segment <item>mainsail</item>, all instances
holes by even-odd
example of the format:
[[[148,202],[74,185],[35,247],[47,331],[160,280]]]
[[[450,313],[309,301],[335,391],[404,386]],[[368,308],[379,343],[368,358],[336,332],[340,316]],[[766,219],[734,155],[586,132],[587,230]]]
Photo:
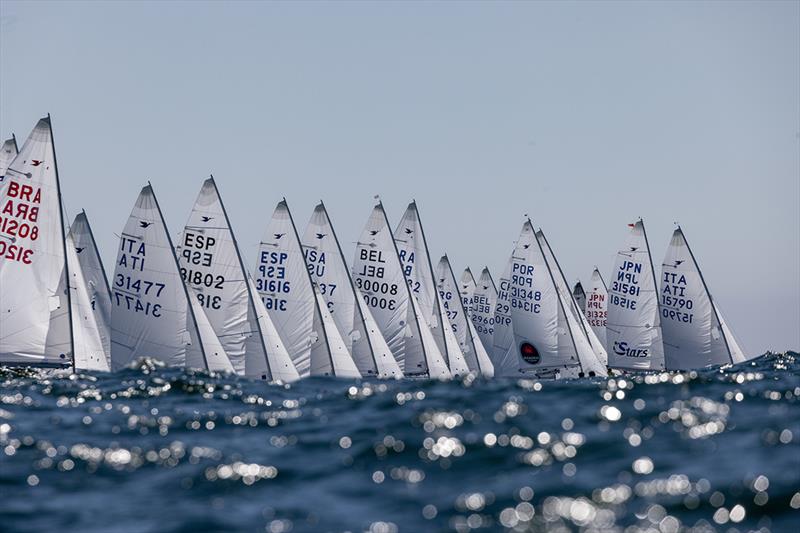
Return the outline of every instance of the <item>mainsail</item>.
[[[608,291],[608,308],[606,332],[610,368],[637,370],[663,370],[665,363],[656,279],[643,221],[639,219],[635,224],[628,224],[631,228],[625,247],[618,251]]]
[[[78,261],[85,282],[87,293],[101,340],[105,355],[110,365],[111,349],[111,293],[106,274],[86,213],[83,211],[76,216],[70,229],[70,234],[72,238]]]
[[[12,135],[12,138],[5,140],[0,148],[0,185],[3,181],[7,170],[9,166],[18,153],[18,149],[16,141],[16,137]]]
[[[587,297],[581,282],[577,281],[574,286],[572,293],[575,300],[577,304],[580,309],[585,309],[586,305],[586,301]]]
[[[470,371],[489,377],[493,375],[493,368],[487,352],[471,322],[468,311],[464,304],[465,299],[469,304],[471,297],[462,294],[462,285],[457,284],[451,265],[446,254],[440,260],[437,266],[437,287],[440,299],[459,345]],[[474,279],[471,286],[468,282],[466,289],[474,288]]]
[[[495,313],[498,296],[498,292],[489,270],[485,267],[482,271],[472,294],[472,303],[470,317],[472,323],[480,339],[482,344],[486,349],[491,358],[493,350],[493,341],[495,318]]]
[[[394,233],[394,237],[407,281],[412,293],[418,300],[420,309],[437,343],[438,348],[447,361],[450,372],[453,376],[463,375],[469,372],[467,364],[437,291],[434,272],[416,203],[412,201],[409,205]]]
[[[46,117],[39,121],[5,172],[0,185],[0,295],[0,363],[45,366],[64,366],[73,363],[74,349],[70,291],[61,282],[68,277],[65,246],[65,227],[50,119]]]
[[[373,318],[363,299],[358,293],[325,206],[320,202],[315,208],[302,239],[306,262],[312,277],[339,332],[343,335],[346,347],[351,354],[361,375],[366,377],[397,378],[402,377],[402,372]]]
[[[499,282],[493,314],[493,322],[492,349],[490,353],[496,372],[498,367],[506,356],[514,342],[513,327],[511,309],[510,283],[513,258],[513,251],[512,255],[507,263]]]
[[[470,268],[466,268],[462,273],[459,283],[459,293],[468,318],[471,316],[473,305],[474,292],[476,287],[476,282]]]
[[[571,330],[576,346],[582,344],[585,340],[590,346],[594,356],[585,355],[581,350],[577,352],[581,360],[581,365],[584,372],[600,375],[605,375],[608,358],[605,348],[589,324],[584,314],[583,309],[579,307],[572,294],[563,271],[542,230],[536,232],[543,251],[565,309],[572,316],[579,327]]]
[[[255,277],[259,293],[301,377],[324,375],[343,377],[359,377],[360,373],[348,352],[320,294],[313,282],[306,264],[300,240],[286,201],[282,200],[277,206],[260,245]]]
[[[286,355],[285,350],[280,343],[274,348],[264,335],[261,322],[270,320],[265,313],[259,320],[259,314],[255,307],[256,296],[250,285],[244,264],[223,203],[214,179],[210,177],[204,182],[180,239],[177,251],[182,274],[193,296],[204,312],[212,328],[227,354],[234,369],[238,374],[259,379],[289,381],[298,377]],[[271,371],[273,367],[288,369],[289,375],[278,379]]]
[[[746,359],[728,326],[720,316],[716,305],[713,301],[699,267],[680,226],[674,232],[663,263],[660,293],[660,301],[666,368],[670,370],[685,370],[730,363],[740,362]]]
[[[140,357],[150,357],[161,360],[171,366],[182,366],[212,370],[233,370],[227,357],[215,336],[197,299],[189,297],[188,290],[182,279],[172,243],[152,187],[148,184],[142,189],[121,235],[112,288],[112,367],[118,370]]]
[[[353,276],[356,286],[401,368],[407,376],[424,376],[441,379],[450,377],[449,370],[420,310],[418,302],[406,280],[396,244],[393,238],[383,206],[379,201],[372,211],[365,227],[357,243],[353,265]]]
[[[607,322],[608,292],[604,281],[598,269],[595,267],[589,282],[589,292],[585,296],[584,314],[590,326],[598,338],[602,346],[607,346],[606,327]]]

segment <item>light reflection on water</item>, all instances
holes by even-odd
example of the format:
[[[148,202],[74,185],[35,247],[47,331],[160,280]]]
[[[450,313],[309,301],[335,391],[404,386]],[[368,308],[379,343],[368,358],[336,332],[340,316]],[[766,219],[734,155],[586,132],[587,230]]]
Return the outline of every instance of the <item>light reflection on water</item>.
[[[200,530],[287,531],[541,531],[790,531],[800,522],[800,366],[797,354],[789,352],[725,370],[559,382],[466,379],[462,382],[357,382],[311,379],[289,386],[272,386],[231,377],[167,369],[150,361],[120,373],[70,376],[0,369],[0,484],[3,495],[0,517],[3,531],[195,531]]]

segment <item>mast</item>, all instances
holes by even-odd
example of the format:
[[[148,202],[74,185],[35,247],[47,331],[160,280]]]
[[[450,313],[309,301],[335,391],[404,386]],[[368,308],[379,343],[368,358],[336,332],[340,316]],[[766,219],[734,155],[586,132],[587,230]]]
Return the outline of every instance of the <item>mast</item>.
[[[479,373],[483,376],[483,372],[473,338],[469,327],[471,322],[471,318],[464,307],[460,292],[456,297],[457,299],[465,320],[466,325],[465,340],[470,344],[474,354]],[[444,257],[453,283],[453,287],[459,292],[459,285],[455,277],[447,254],[445,254]],[[472,274],[470,270],[470,276],[472,277]]]
[[[326,329],[317,298],[316,293],[315,285],[308,269],[302,244],[285,197],[284,197],[282,202],[286,207],[289,218],[303,261],[304,269],[308,278],[312,291],[312,298],[316,312],[319,316],[323,335],[328,354],[328,357],[330,362],[332,375],[336,377],[336,371]]]
[[[247,278],[248,276],[235,235],[232,228],[227,212],[212,173],[209,178],[213,186],[223,212],[228,230],[236,251],[241,271],[244,275],[248,294],[248,305],[253,313],[261,344],[264,351],[264,355],[266,362],[267,369],[272,379],[275,379],[272,371],[264,339],[263,332],[255,310],[254,299],[250,282]]]
[[[190,295],[185,281],[182,278],[180,281],[183,288],[187,303],[188,310],[191,315],[196,333],[202,356],[206,366],[206,370],[210,370],[207,357],[205,351],[205,347],[200,334],[198,324],[191,301],[188,299],[194,297],[194,295]],[[176,268],[179,269],[179,263],[176,255],[174,246],[156,196],[149,181],[148,182],[148,187],[150,187],[159,215],[172,255],[174,259]]]
[[[530,218],[528,218],[527,222],[534,234],[533,237],[536,242],[543,259],[549,275],[557,294],[559,296],[560,293],[548,261],[546,255],[545,255],[531,223]],[[577,361],[577,362],[582,374],[583,372],[583,367],[581,363],[574,337],[561,297],[558,296],[558,301],[560,309],[565,316],[566,323]]]
[[[363,312],[361,310],[358,300],[359,297],[356,291],[355,285],[353,281],[351,273],[347,265],[338,237],[322,200],[320,200],[320,204],[322,207],[327,222],[330,227],[341,258],[345,264],[345,268],[353,295],[356,300],[355,305],[354,312],[358,312],[365,334],[370,351],[371,356],[375,365],[376,374],[379,374],[378,364],[367,327]]]
[[[95,253],[99,260],[101,270],[107,289],[108,293],[111,294],[111,291],[104,265],[103,261],[101,260],[99,250],[96,243],[91,226],[86,215],[85,208],[81,212],[86,220],[88,231],[89,229],[89,236]]]
[[[656,308],[659,327],[661,322],[661,305],[660,300],[661,300],[658,288],[656,284],[657,277],[656,277],[648,240],[642,217],[638,218],[641,224],[646,247],[647,249],[648,260],[650,264],[653,283],[653,288],[656,294]],[[661,353],[663,359],[663,334],[659,334],[659,338],[661,339],[662,345]],[[660,368],[662,371],[666,366],[666,362],[665,359]],[[732,362],[732,356],[729,348],[729,356]],[[689,247],[687,241],[687,250]],[[720,324],[720,328],[722,331],[721,324]],[[689,249],[690,253],[691,255],[691,249]],[[700,270],[698,265],[698,271]],[[655,328],[655,323],[653,325]],[[684,240],[685,242],[685,235]],[[702,280],[702,273],[701,278]],[[709,297],[710,299],[710,292]],[[713,301],[712,306],[713,308]],[[724,338],[724,331],[723,336]],[[727,340],[726,345],[727,347]]]
[[[12,138],[14,145],[15,151],[18,155],[19,151],[16,138],[14,133],[12,133]],[[51,141],[52,139],[52,128],[51,130]],[[49,115],[48,113],[48,117],[49,119]]]
[[[441,323],[442,333],[442,343],[444,347],[444,353],[449,371],[451,364],[449,350],[447,343],[445,330],[446,324],[442,321],[443,316],[439,294],[436,284],[436,276],[432,266],[427,241],[415,199],[412,199],[412,203],[416,217],[425,250],[429,270],[433,284],[434,294],[434,311],[437,315],[437,321]],[[456,283],[455,288],[459,287]]]
[[[50,134],[50,138],[54,159],[53,164],[54,166],[58,200],[61,235],[61,239],[64,257],[64,270],[66,282],[66,295],[70,337],[70,344],[72,364],[72,372],[76,373],[75,348],[72,309],[71,303],[70,276],[67,258],[66,240],[64,212],[56,154],[50,114],[48,112],[47,119]],[[14,142],[16,148],[16,140],[14,136]]]
[[[713,298],[707,286],[705,279],[688,242],[680,226],[678,226],[677,230],[682,236],[694,264],[697,269],[698,273],[710,302],[712,311],[717,320],[719,326],[721,337],[722,337],[728,352],[730,362],[733,364],[733,358],[727,338],[715,305],[714,306]]]
[[[430,366],[428,362],[428,355],[423,341],[422,340],[421,327],[412,301],[410,300],[414,297],[410,290],[408,282],[405,278],[405,274],[403,272],[403,284],[406,289],[411,307],[411,312],[417,325],[417,329],[420,333],[420,343],[422,350],[426,367],[426,372],[430,378]],[[387,229],[391,234],[391,227],[381,201],[378,201],[378,206],[383,214]],[[399,262],[399,251],[393,235],[391,235],[391,239],[395,252],[395,256]]]

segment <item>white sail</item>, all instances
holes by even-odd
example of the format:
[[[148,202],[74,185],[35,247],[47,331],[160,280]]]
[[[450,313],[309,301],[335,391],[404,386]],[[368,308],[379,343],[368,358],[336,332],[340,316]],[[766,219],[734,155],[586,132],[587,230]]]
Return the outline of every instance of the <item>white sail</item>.
[[[586,337],[577,334],[580,329],[576,320],[569,308],[568,302],[557,288],[555,278],[529,220],[524,224],[511,259],[509,297],[513,327],[514,342],[501,360],[495,363],[495,375],[511,377],[525,375],[542,375],[543,371],[564,373],[572,369],[580,369],[587,347],[592,356],[591,347],[575,340],[576,336],[580,340]]]
[[[625,247],[618,251],[608,290],[608,302],[606,334],[610,368],[641,370],[664,370],[664,350],[662,342],[661,319],[659,315],[659,305],[655,274],[643,221],[639,219],[631,228]]]
[[[6,171],[17,154],[18,152],[16,141],[16,138],[12,136],[12,138],[5,140],[0,148],[0,185],[4,180]]]
[[[565,310],[575,321],[577,328],[570,327],[577,354],[580,360],[583,372],[590,375],[597,374],[605,375],[608,358],[605,348],[589,324],[584,314],[583,309],[579,307],[572,294],[565,276],[552,249],[549,244],[542,230],[538,230],[537,236],[546,259]],[[590,347],[593,355],[585,354],[581,349],[584,339]]]
[[[471,296],[462,294],[463,284],[458,286],[449,260],[445,254],[440,260],[437,266],[437,284],[440,300],[446,312],[454,334],[459,343],[459,347],[469,367],[469,371],[473,371],[483,375],[492,375],[492,366],[487,353],[475,331],[463,301],[471,302]],[[471,287],[468,282],[465,291]],[[474,290],[474,280],[472,280],[472,287]]]
[[[752,358],[746,355],[738,341],[733,334],[715,302],[714,303],[714,309],[722,331],[727,342],[733,364],[736,364],[744,362]]]
[[[141,192],[121,235],[112,286],[112,323],[111,328],[112,350],[112,369],[119,369],[144,356],[158,359],[169,365],[214,370],[226,365],[218,365],[219,347],[205,327],[204,314],[190,307],[188,290],[183,282],[173,247],[152,187],[148,184]],[[208,350],[203,342],[209,342]]]
[[[0,185],[0,310],[0,363],[39,365],[67,365],[72,362],[73,350],[70,325],[69,296],[60,285],[65,267],[65,231],[50,122],[49,117],[39,121],[6,171]]]
[[[495,305],[493,313],[493,329],[491,358],[496,371],[508,353],[514,342],[513,326],[511,310],[510,284],[512,263],[513,263],[513,251],[512,256],[507,263],[499,282]]]
[[[364,300],[400,367],[407,376],[421,376],[438,377],[444,375],[439,366],[446,364],[420,312],[414,312],[418,305],[407,282],[395,243],[382,205],[379,201],[372,211],[365,227],[357,243],[353,265],[353,279]]]
[[[578,305],[578,307],[582,310],[586,308],[586,302],[587,296],[581,282],[577,281],[574,286],[572,291],[573,297]]]
[[[191,341],[186,354],[187,367],[202,368],[212,371],[236,373],[236,372],[221,342],[217,336],[199,299],[190,294],[187,297],[190,304],[190,311],[189,318],[194,321],[195,327],[189,327]]]
[[[332,375],[343,378],[360,378],[361,375],[330,313],[318,286],[313,286],[319,312],[315,319],[315,325],[318,319],[321,324],[320,328],[315,327],[315,331],[322,331],[323,335],[317,338],[316,343],[312,346],[311,363],[312,361],[311,375]],[[325,360],[327,355],[329,359]]]
[[[436,342],[430,329],[425,326],[422,311],[416,297],[411,296],[409,300],[411,309],[415,315],[417,323],[420,324],[419,330],[422,343],[426,350],[426,357],[428,369],[428,377],[432,379],[446,380],[452,377],[452,374],[440,352],[438,350]]]
[[[246,350],[245,376],[266,380],[288,383],[299,380],[300,376],[287,350],[260,297],[254,296],[252,300],[253,305],[249,321],[257,327],[253,335],[248,338]],[[252,295],[257,295],[258,291],[252,277],[247,275],[249,288]]]
[[[111,349],[111,293],[104,267],[87,217],[85,212],[80,212],[75,218],[70,230],[78,260],[84,280],[105,355],[110,365]]]
[[[661,298],[660,303],[666,368],[670,370],[686,370],[731,363],[740,358],[741,350],[733,337],[726,323],[723,327],[701,272],[682,231],[679,227],[674,232],[663,263],[660,292]],[[733,355],[729,340],[736,346],[737,356]]]
[[[105,351],[100,329],[98,325],[89,290],[79,258],[78,250],[70,232],[66,239],[66,250],[70,280],[70,286],[73,334],[75,353],[74,367],[79,370],[110,371],[110,354]]]
[[[406,278],[412,293],[418,300],[422,313],[437,343],[439,349],[447,362],[452,375],[463,375],[469,371],[468,367],[443,307],[435,284],[435,275],[416,203],[412,201],[409,205],[395,231],[394,236]]]
[[[493,341],[495,318],[495,312],[497,304],[498,293],[494,282],[488,268],[484,268],[478,280],[472,293],[472,302],[470,316],[471,321],[483,345],[489,354],[490,360],[493,349]]]
[[[590,326],[598,338],[602,346],[607,346],[606,331],[608,300],[608,294],[605,283],[598,269],[595,268],[588,284],[589,290],[588,294],[585,294],[584,313]]]
[[[337,375],[337,368],[330,349],[338,350],[338,343],[332,341],[338,334],[334,323],[326,324],[310,275],[296,228],[285,200],[277,205],[260,246],[255,278],[259,293],[301,377],[323,375]],[[349,370],[344,369],[346,375],[341,377],[349,377]]]
[[[402,377],[402,372],[380,331],[375,325],[370,313],[373,327],[368,327],[365,315],[363,298],[359,297],[337,237],[324,205],[320,202],[316,207],[307,226],[302,241],[308,269],[322,296],[339,332],[344,336],[344,341],[362,376],[391,377]]]

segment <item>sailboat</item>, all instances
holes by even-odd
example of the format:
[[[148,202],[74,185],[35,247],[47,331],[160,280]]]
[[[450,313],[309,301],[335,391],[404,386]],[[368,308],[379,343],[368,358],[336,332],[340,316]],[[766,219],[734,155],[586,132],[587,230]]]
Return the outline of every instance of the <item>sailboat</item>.
[[[674,232],[663,263],[660,291],[660,303],[665,365],[668,370],[687,370],[732,363],[740,363],[748,360],[713,299],[700,269],[682,230],[679,226]]]
[[[591,347],[594,357],[592,357],[580,350],[578,352],[584,373],[593,373],[597,375],[606,375],[607,369],[608,356],[604,346],[600,341],[589,324],[582,309],[578,305],[571,292],[566,278],[555,255],[546,238],[544,232],[540,229],[536,234],[546,258],[561,299],[564,303],[565,309],[571,315],[580,327],[572,331],[572,335],[576,339],[575,344],[579,346],[586,340]]]
[[[192,294],[202,308],[237,374],[251,378],[272,381],[291,382],[300,378],[278,334],[270,334],[275,330],[266,311],[258,308],[258,303],[262,303],[248,276],[229,218],[213,176],[204,181],[176,250],[182,274]]]
[[[13,134],[10,139],[5,140],[0,148],[0,184],[3,182],[6,171],[18,152],[18,148],[15,136]]]
[[[360,374],[365,377],[393,378],[397,379],[402,377],[403,373],[374,319],[370,310],[352,279],[350,271],[325,206],[321,201],[315,208],[302,239],[306,263],[313,280],[316,284],[338,329],[342,333],[347,348],[352,355]]]
[[[394,233],[394,237],[407,281],[412,293],[417,299],[428,326],[436,341],[439,349],[447,362],[451,375],[458,376],[469,373],[469,369],[449,320],[442,305],[435,283],[435,275],[416,203],[411,201]]]
[[[470,314],[470,319],[480,339],[482,344],[486,349],[491,361],[492,357],[495,316],[495,310],[498,296],[498,292],[489,270],[486,266],[484,267],[472,293],[472,302]]]
[[[110,369],[111,351],[111,292],[103,263],[86,213],[83,211],[75,217],[69,233],[73,242],[79,268],[83,277],[87,294],[101,341],[103,353],[107,362],[106,369]]]
[[[606,331],[608,302],[608,292],[602,276],[597,268],[595,268],[588,284],[589,292],[585,295],[584,314],[590,326],[599,340],[602,346],[607,346],[607,335]]]
[[[321,293],[323,288],[314,283],[306,263],[300,239],[287,204],[284,198],[276,207],[260,245],[255,277],[259,293],[301,377],[312,376],[332,376],[358,379],[361,375],[330,313]]]
[[[437,287],[440,299],[457,340],[470,370],[486,377],[493,377],[493,367],[488,354],[479,337],[470,317],[464,302],[471,303],[470,289],[474,289],[474,279],[470,286],[471,275],[465,284],[458,285],[448,257],[444,254],[437,265]]]
[[[444,379],[451,377],[449,370],[424,317],[419,302],[406,279],[396,243],[393,236],[382,204],[379,200],[374,207],[356,246],[353,264],[353,279],[405,376]]]
[[[510,261],[508,298],[513,326],[513,340],[506,353],[495,362],[495,375],[505,377],[538,377],[567,378],[597,375],[605,375],[605,370],[599,363],[587,336],[573,313],[571,295],[566,299],[556,280],[557,266],[549,264],[547,257],[529,219],[524,224]]]
[[[665,366],[662,332],[655,272],[643,221],[639,219],[636,223],[629,224],[630,230],[625,246],[618,251],[608,289],[608,301],[606,333],[610,367],[622,370],[663,370]]]
[[[71,306],[71,291],[66,290],[66,280],[70,279],[67,261],[65,225],[50,116],[39,121],[5,171],[0,186],[0,297],[0,363],[7,365],[58,367],[74,366],[75,348]]]
[[[580,309],[585,309],[586,305],[586,294],[582,284],[579,280],[574,285],[572,293],[574,298]]]
[[[141,191],[121,235],[112,286],[112,319],[111,323],[112,357],[112,369],[119,369],[142,357],[151,357],[162,361],[168,365],[219,371],[234,372],[233,366],[213,330],[198,299],[190,295],[184,280],[188,280],[188,272],[181,273],[173,245],[152,187],[149,183]],[[210,279],[211,284],[218,282]]]

